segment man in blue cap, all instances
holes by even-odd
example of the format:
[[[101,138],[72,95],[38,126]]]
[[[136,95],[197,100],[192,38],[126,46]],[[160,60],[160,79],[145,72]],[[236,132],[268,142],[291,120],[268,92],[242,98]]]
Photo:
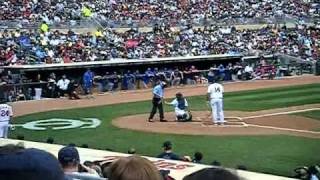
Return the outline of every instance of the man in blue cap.
[[[31,148],[26,149],[23,147],[16,145],[8,145],[0,147],[0,180],[21,180],[19,179],[27,180],[65,180],[64,174],[62,169],[57,159],[51,154],[45,151],[37,149]]]

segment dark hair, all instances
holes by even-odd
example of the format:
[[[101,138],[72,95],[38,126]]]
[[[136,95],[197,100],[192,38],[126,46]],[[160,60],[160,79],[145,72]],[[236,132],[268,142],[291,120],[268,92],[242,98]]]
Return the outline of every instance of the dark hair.
[[[17,135],[17,139],[20,140],[24,140],[24,136],[22,135]]]
[[[183,180],[240,180],[240,177],[237,175],[225,169],[219,168],[207,168],[200,170],[189,175],[184,177]]]
[[[218,161],[214,160],[211,164],[211,165],[216,166],[221,166],[221,163]]]
[[[316,166],[310,166],[308,169],[308,173],[311,174],[317,174],[319,172]]]
[[[54,142],[54,139],[52,137],[48,137],[50,138],[47,138],[46,143],[51,144],[55,143]]]
[[[163,148],[166,150],[171,150],[172,149],[172,145],[171,141],[165,141],[163,144]]]
[[[24,150],[25,148],[22,146],[15,145],[13,144],[10,144],[0,147],[0,154],[2,155],[9,154],[13,153],[12,154],[20,152]]]
[[[136,152],[137,151],[133,148],[131,148],[128,150],[128,154],[135,154]]]
[[[236,168],[240,170],[247,170],[247,167],[244,165],[237,165],[237,167]]]
[[[195,152],[194,157],[195,160],[198,161],[202,160],[203,156],[204,155],[200,152]]]
[[[81,147],[84,148],[89,148],[88,144],[82,144]]]

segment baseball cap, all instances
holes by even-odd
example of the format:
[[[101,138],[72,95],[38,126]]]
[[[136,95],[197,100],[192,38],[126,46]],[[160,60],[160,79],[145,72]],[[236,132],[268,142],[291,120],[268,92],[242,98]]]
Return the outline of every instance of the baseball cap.
[[[65,164],[69,163],[80,162],[79,154],[77,149],[75,147],[71,146],[66,146],[59,150],[58,155],[58,159],[61,164]]]
[[[13,179],[36,180],[64,180],[64,174],[62,169],[57,159],[51,154],[45,151],[37,149],[32,148],[26,149],[22,148],[14,152],[6,152],[0,154],[0,179]]]
[[[163,143],[163,147],[166,148],[171,148],[172,146],[172,145],[171,141],[166,141]]]

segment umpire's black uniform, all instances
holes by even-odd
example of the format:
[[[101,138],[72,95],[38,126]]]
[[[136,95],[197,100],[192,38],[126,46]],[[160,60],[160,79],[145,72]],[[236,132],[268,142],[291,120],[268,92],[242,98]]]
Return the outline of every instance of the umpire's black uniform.
[[[159,114],[161,123],[162,122],[166,122],[166,120],[164,120],[164,116],[162,100],[163,99],[165,83],[161,83],[157,85],[153,88],[153,95],[152,104],[153,106],[150,115],[148,119],[149,122],[153,122],[153,118],[157,111],[158,108],[159,110]]]

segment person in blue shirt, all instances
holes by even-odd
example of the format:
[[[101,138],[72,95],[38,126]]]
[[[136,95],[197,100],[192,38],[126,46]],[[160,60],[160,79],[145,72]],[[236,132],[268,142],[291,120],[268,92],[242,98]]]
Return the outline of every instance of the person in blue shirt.
[[[169,141],[167,141],[163,143],[163,149],[164,151],[156,157],[159,158],[160,158],[172,160],[182,160],[180,161],[186,160],[182,157],[181,157],[173,152],[172,149],[172,143]]]
[[[88,70],[84,73],[83,77],[83,81],[84,89],[86,94],[92,94],[92,90],[91,92],[92,89],[94,76],[93,72],[89,69],[86,69]]]
[[[164,91],[164,87],[165,89],[166,83],[164,82],[158,81],[156,86],[154,87],[152,91],[153,91],[152,105],[153,105],[150,115],[148,119],[149,122],[153,122],[153,118],[157,111],[158,108],[159,110],[160,122],[166,122],[166,120],[164,120],[163,103]]]

